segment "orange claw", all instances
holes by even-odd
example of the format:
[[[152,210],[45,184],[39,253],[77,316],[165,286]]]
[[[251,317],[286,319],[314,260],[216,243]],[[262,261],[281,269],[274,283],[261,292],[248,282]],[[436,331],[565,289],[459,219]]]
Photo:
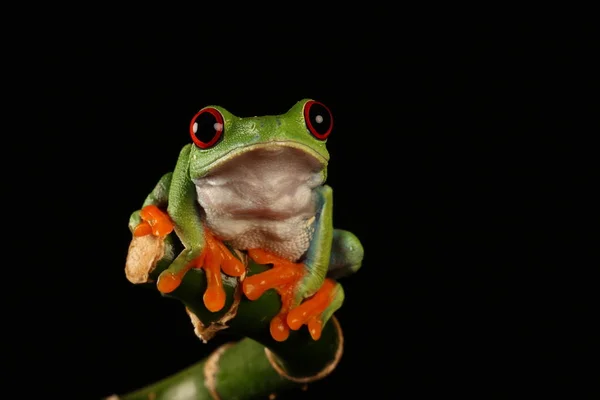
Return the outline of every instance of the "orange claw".
[[[236,277],[244,274],[245,268],[242,262],[232,255],[228,248],[219,240],[215,238],[209,230],[205,228],[205,246],[201,254],[178,273],[174,274],[166,271],[161,274],[157,283],[158,290],[163,293],[169,293],[176,289],[180,284],[186,272],[192,268],[204,268],[207,280],[207,288],[204,294],[203,299],[204,303],[208,310],[215,312],[219,311],[225,306],[226,296],[222,282],[221,271],[228,275]]]
[[[173,291],[180,285],[182,278],[181,276],[174,274],[169,271],[165,271],[159,275],[157,283],[157,289],[162,293],[169,293]]]
[[[284,341],[288,338],[289,334],[289,328],[286,323],[284,318],[282,315],[278,314],[271,320],[270,325],[270,332],[273,339],[280,342]]]
[[[322,320],[318,317],[314,316],[315,317],[311,317],[308,321],[308,326],[309,332],[313,340],[318,340],[320,337],[322,332],[323,324]]]
[[[137,237],[147,235],[151,233],[156,236],[163,237],[171,233],[174,227],[168,215],[163,211],[154,205],[146,205],[140,212],[140,217],[142,221],[134,230],[133,234]]]

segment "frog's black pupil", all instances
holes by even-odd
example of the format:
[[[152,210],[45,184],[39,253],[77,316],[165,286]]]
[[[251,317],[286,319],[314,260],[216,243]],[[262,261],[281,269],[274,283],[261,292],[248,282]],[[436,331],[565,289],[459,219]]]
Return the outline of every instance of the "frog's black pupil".
[[[329,129],[331,125],[331,117],[327,109],[322,105],[318,103],[313,103],[309,110],[309,116],[310,122],[314,130],[319,134],[325,134]]]
[[[218,122],[216,118],[212,113],[208,112],[203,112],[195,119],[196,127],[195,135],[197,139],[204,143],[208,143],[214,138],[217,133],[215,126]]]

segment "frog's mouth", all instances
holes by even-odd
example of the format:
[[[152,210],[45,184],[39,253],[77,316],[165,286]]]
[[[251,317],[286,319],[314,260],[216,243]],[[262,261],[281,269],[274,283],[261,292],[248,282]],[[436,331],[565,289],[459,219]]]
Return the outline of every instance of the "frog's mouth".
[[[218,162],[211,165],[209,173],[201,178],[194,179],[199,201],[204,209],[241,217],[256,217],[276,219],[283,219],[302,213],[312,206],[312,190],[323,183],[325,178],[324,169],[327,161],[317,153],[297,143],[283,142],[273,142],[266,144],[250,145],[232,152]]]
[[[312,168],[316,172],[323,170],[327,165],[328,159],[307,145],[291,141],[273,141],[264,143],[252,144],[235,149],[223,155],[217,160],[203,167],[203,170],[210,171],[207,175],[214,173],[217,169],[226,164],[234,162],[240,163],[243,167],[245,159],[237,159],[241,156],[256,153],[256,155],[269,154],[273,157],[279,158],[284,162],[289,156],[296,160],[301,158],[305,160]]]

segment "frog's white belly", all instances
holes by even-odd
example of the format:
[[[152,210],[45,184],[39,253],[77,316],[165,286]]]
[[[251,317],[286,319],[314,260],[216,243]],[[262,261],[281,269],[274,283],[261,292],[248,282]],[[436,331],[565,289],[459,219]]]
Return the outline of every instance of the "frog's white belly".
[[[224,165],[204,178],[195,180],[198,201],[204,212],[203,219],[209,229],[236,248],[242,249],[259,248],[271,251],[287,259],[295,261],[307,251],[312,235],[316,209],[314,188],[322,184],[321,174],[315,172],[314,161],[304,157],[298,157],[295,149],[284,149],[279,151],[267,150],[255,151],[250,154],[238,157],[244,159]]]

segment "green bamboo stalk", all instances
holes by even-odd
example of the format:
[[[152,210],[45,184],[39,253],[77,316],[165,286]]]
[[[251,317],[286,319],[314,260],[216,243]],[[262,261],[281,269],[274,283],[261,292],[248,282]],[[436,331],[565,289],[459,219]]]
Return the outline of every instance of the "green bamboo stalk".
[[[116,398],[121,400],[176,399],[212,399],[216,398],[227,399],[253,399],[260,398],[267,399],[269,395],[281,393],[299,385],[282,377],[274,370],[265,355],[264,347],[256,341],[246,338],[234,344],[222,346],[206,359],[191,366],[167,378],[143,388]],[[206,366],[211,363],[216,366],[214,375],[211,369]]]
[[[334,316],[324,327],[320,339],[316,341],[312,339],[305,326],[297,331],[291,331],[287,341],[279,342],[272,339],[269,329],[270,320],[277,314],[281,305],[279,295],[273,290],[266,291],[258,300],[250,301],[241,292],[241,279],[223,276],[223,284],[227,297],[224,310],[214,313],[204,307],[203,296],[207,284],[204,271],[193,269],[188,272],[177,289],[163,296],[181,301],[189,313],[197,335],[205,341],[222,332],[240,340],[222,346],[206,358],[174,375],[130,393],[112,397],[123,400],[152,399],[252,399],[268,397],[325,377],[335,368],[342,354],[343,342],[340,326]],[[134,238],[130,247],[126,268],[127,277],[132,282],[156,290],[156,279],[181,249],[181,245],[175,234],[171,234],[163,241],[151,236]],[[234,252],[247,266],[248,276],[267,270],[270,266],[257,264],[240,252]]]

